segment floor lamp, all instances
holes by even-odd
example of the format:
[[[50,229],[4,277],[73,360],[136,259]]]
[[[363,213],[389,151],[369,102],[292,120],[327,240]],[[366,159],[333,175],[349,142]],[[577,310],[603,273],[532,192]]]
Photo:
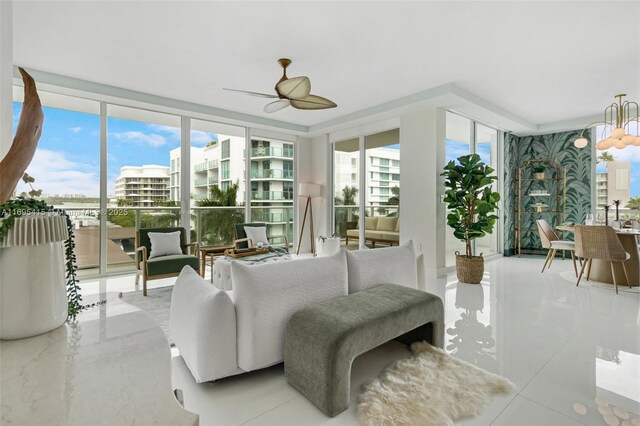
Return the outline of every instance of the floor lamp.
[[[316,255],[313,215],[312,208],[312,197],[319,197],[321,192],[321,185],[313,183],[300,183],[298,193],[299,197],[306,197],[307,199],[302,225],[300,229],[300,235],[296,253],[299,254],[306,221],[307,213],[309,213],[310,219],[310,230],[311,250],[314,256]]]

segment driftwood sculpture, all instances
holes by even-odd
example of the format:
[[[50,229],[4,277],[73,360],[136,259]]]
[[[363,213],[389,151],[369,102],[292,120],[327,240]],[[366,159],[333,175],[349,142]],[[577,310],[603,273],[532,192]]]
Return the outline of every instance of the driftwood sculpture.
[[[17,185],[33,158],[42,130],[44,116],[34,80],[23,68],[19,68],[24,84],[24,98],[22,110],[14,139],[8,152],[0,163],[0,204],[4,203],[11,198]]]

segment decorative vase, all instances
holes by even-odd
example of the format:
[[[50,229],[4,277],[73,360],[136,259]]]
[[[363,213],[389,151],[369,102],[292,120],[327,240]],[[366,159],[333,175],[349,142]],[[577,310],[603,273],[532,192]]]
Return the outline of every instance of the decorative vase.
[[[535,179],[540,180],[544,180],[545,178],[545,173],[543,172],[539,172],[534,174]]]
[[[479,284],[483,278],[484,268],[484,261],[482,253],[478,256],[470,256],[462,255],[456,250],[456,271],[458,280],[463,283],[474,284]]]
[[[328,237],[326,238],[317,238],[318,256],[322,257],[331,255],[338,251],[340,247],[340,237]]]
[[[56,214],[44,214],[18,217],[4,239],[0,240],[0,339],[4,340],[25,338],[48,332],[64,324],[67,318],[68,306],[66,291],[65,260],[64,242],[68,239],[66,217]]]

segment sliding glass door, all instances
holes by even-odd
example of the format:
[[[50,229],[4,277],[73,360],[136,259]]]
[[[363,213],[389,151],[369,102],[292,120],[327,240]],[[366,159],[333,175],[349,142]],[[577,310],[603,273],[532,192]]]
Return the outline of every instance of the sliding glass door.
[[[497,130],[455,113],[447,112],[446,119],[446,152],[445,156],[446,162],[455,161],[461,156],[476,153],[480,156],[481,160],[496,170],[497,176],[498,162],[498,140],[499,134]],[[481,253],[486,256],[498,253],[499,227],[495,226],[493,233],[474,241],[476,255]],[[445,247],[446,252],[445,261],[448,267],[455,266],[455,251],[464,253],[465,243],[454,237],[452,228],[447,226]],[[494,190],[497,190],[498,183],[494,182]]]
[[[341,245],[350,250],[357,250],[363,245],[369,248],[376,248],[399,244],[400,224],[399,220],[400,206],[400,152],[399,129],[390,130],[339,141],[333,143],[333,173],[334,233],[341,238]]]

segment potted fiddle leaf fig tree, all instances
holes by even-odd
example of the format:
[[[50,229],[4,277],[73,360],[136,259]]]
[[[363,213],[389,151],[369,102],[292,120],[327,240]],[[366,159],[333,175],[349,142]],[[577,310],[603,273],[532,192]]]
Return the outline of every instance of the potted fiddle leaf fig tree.
[[[480,283],[484,270],[484,260],[482,254],[475,256],[472,249],[472,241],[492,233],[498,216],[495,214],[501,194],[492,190],[492,183],[497,180],[494,169],[482,162],[478,153],[459,157],[457,161],[451,161],[446,165],[442,174],[445,178],[446,191],[444,200],[449,210],[447,217],[447,223],[454,231],[454,236],[461,241],[465,242],[466,250],[465,254],[456,253],[456,268],[458,280],[465,283],[476,284]]]

